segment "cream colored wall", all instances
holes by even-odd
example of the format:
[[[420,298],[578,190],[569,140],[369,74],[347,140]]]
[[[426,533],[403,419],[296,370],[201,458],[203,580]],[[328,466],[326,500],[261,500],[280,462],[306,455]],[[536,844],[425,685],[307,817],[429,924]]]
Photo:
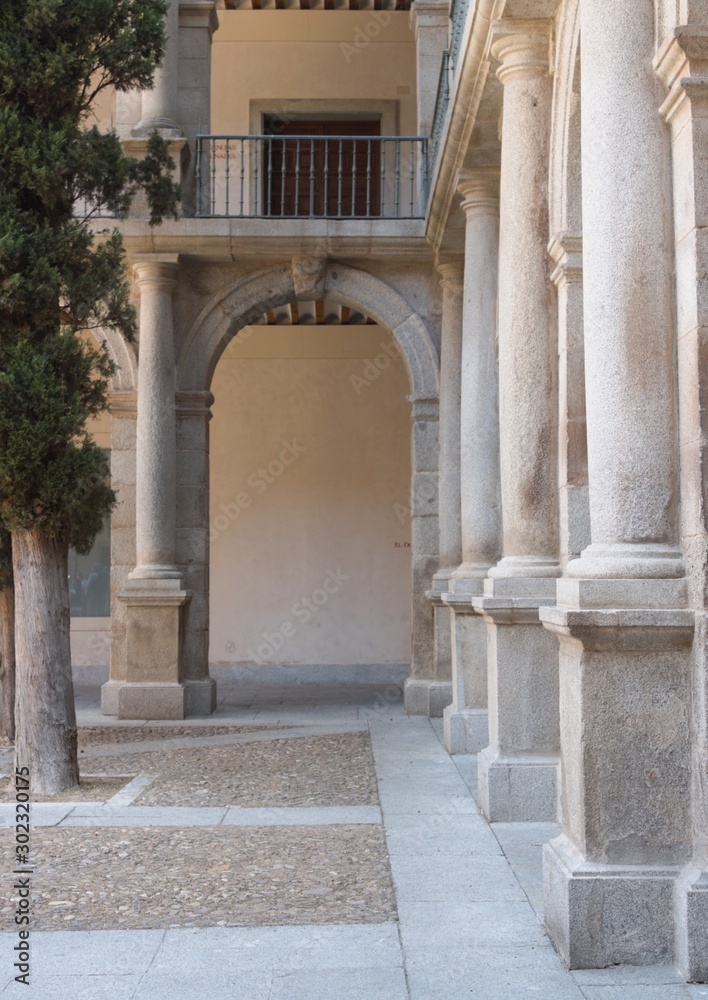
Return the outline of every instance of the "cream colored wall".
[[[246,134],[251,132],[250,101],[271,99],[275,101],[320,100],[328,103],[333,110],[344,110],[334,103],[350,100],[397,101],[399,108],[398,133],[416,134],[415,75],[415,43],[408,25],[408,13],[311,11],[231,11],[219,10],[219,27],[213,38],[212,57],[212,133]]]
[[[230,344],[218,364],[212,384],[215,401],[210,432],[211,476],[210,524],[211,534],[211,662],[320,663],[405,663],[410,655],[410,528],[407,513],[410,484],[410,410],[408,376],[386,330],[374,326],[315,327],[253,327]],[[309,612],[302,599],[313,600]],[[370,359],[378,355],[378,368]]]

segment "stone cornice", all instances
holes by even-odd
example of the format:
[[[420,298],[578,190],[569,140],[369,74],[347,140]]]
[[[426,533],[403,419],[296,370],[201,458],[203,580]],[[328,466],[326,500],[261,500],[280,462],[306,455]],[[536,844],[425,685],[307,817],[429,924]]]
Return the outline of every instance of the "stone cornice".
[[[685,101],[704,100],[708,98],[708,25],[698,24],[691,24],[677,27],[673,35],[661,47],[654,61],[654,66],[659,79],[670,92],[660,109],[660,113],[667,122],[671,122]]]
[[[348,259],[397,259],[432,263],[433,253],[425,238],[423,220],[374,220],[369,222],[295,219],[280,221],[249,219],[197,219],[185,218],[175,221],[170,220],[152,229],[146,219],[111,220],[122,233],[129,256],[167,255],[226,262],[254,258],[280,258],[290,260],[294,257],[322,257]],[[99,243],[107,238],[105,220],[96,220],[90,224]]]
[[[181,0],[179,7],[179,27],[194,28],[205,28],[209,30],[210,38],[218,28],[219,24],[215,0]]]

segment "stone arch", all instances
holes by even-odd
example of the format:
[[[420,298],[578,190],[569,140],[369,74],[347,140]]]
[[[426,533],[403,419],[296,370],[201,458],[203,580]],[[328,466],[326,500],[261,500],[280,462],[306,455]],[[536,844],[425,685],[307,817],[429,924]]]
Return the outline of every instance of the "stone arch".
[[[326,296],[340,304],[364,310],[371,318],[391,331],[400,348],[407,367],[413,399],[432,399],[439,395],[439,377],[437,352],[424,323],[397,291],[379,278],[361,270],[335,262],[295,258],[292,263],[242,277],[230,287],[217,293],[202,311],[188,332],[178,358],[177,371],[178,388],[185,391],[203,391],[208,389],[218,360],[228,343],[243,328],[259,319],[266,311],[297,299]]]
[[[105,328],[100,328],[91,331],[92,335],[98,343],[105,347],[116,368],[111,380],[111,389],[117,392],[135,391],[137,387],[137,358],[135,347],[126,341],[124,337],[118,331]]]

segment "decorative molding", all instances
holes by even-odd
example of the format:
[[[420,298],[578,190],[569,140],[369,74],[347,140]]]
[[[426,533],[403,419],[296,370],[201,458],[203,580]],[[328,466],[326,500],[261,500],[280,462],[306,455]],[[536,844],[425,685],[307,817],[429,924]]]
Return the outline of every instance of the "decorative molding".
[[[323,297],[327,263],[326,257],[314,256],[295,256],[291,260],[293,282],[296,299],[318,299]]]
[[[552,281],[559,289],[569,284],[582,283],[583,277],[582,244],[582,236],[565,232],[554,235],[548,246],[548,251],[555,266],[550,276]]]
[[[515,79],[545,76],[552,72],[553,62],[553,22],[545,19],[519,19],[507,18],[493,22],[493,37],[491,53],[500,63],[496,73],[503,85]]]
[[[700,24],[691,24],[677,27],[674,31],[674,35],[663,44],[654,61],[654,68],[660,80],[670,92],[660,109],[660,114],[669,124],[687,99],[690,102],[708,99],[708,25]]]
[[[461,207],[468,219],[481,215],[498,215],[499,209],[500,171],[497,167],[481,167],[474,170],[461,170],[458,175],[457,189],[462,198]]]

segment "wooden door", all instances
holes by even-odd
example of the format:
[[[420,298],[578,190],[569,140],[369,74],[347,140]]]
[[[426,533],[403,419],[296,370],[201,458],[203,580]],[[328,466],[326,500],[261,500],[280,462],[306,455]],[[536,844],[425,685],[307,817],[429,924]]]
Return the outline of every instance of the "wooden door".
[[[273,134],[273,138],[263,143],[263,214],[268,216],[293,217],[364,217],[380,215],[381,161],[381,142],[374,138],[356,138],[380,136],[379,121],[303,120],[288,123],[284,128],[278,119],[278,128],[269,130],[269,119],[265,120],[265,135]],[[297,138],[279,139],[277,132],[286,134]],[[338,138],[323,139],[319,136],[334,136]]]

